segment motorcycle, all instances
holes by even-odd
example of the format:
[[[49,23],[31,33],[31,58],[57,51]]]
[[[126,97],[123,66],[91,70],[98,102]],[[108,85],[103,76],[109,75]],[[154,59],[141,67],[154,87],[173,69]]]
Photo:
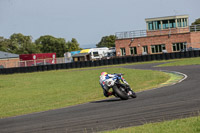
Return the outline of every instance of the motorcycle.
[[[108,80],[107,80],[106,84],[110,89],[111,87],[113,91],[113,95],[116,97],[119,97],[120,99],[125,100],[129,99],[129,97],[135,98],[137,97],[135,92],[131,89],[129,85],[123,77],[122,75],[124,74],[119,73],[121,74],[115,74],[114,78],[112,78]]]

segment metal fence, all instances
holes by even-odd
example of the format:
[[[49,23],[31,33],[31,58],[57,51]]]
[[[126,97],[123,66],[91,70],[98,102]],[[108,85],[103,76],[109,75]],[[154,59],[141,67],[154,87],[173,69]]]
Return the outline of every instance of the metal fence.
[[[120,32],[116,32],[115,34],[118,40],[119,39],[133,38],[140,37],[153,36],[158,35],[171,34],[180,33],[191,32],[195,32],[200,31],[200,25],[193,25],[185,28],[184,27],[180,28],[167,29],[163,30],[158,30],[152,31],[142,30],[128,31]]]
[[[9,59],[3,62],[0,62],[0,68],[4,68],[17,67],[27,67],[32,66],[47,65],[53,64],[68,63],[66,62],[70,60],[69,59],[64,57],[60,58],[52,59],[53,58],[45,59],[32,60],[20,61],[10,61]]]

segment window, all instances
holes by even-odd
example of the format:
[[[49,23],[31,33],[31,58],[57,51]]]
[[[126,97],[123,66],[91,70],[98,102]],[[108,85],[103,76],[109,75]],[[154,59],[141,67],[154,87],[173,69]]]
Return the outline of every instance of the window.
[[[125,56],[126,55],[125,48],[120,48],[121,52],[121,56]]]
[[[175,20],[169,20],[169,28],[175,28],[176,27],[176,23]]]
[[[147,54],[148,52],[148,47],[147,46],[143,46],[143,51],[142,52]]]
[[[160,21],[150,21],[152,22],[148,22],[148,30],[156,30],[161,29],[161,25]]]
[[[131,55],[136,55],[137,53],[137,48],[135,47],[130,47],[130,51]]]
[[[159,45],[152,45],[151,48],[151,52],[154,53],[162,53],[163,50],[166,50],[165,45],[166,44],[163,44]]]
[[[95,57],[99,56],[98,52],[93,52],[93,56]]]
[[[182,24],[181,19],[177,19],[177,21],[178,27],[182,27]]]
[[[153,30],[153,22],[148,22],[148,28],[149,30]]]
[[[169,20],[164,20],[163,23],[163,29],[168,29],[169,26],[168,21]]]
[[[187,45],[187,43],[185,42],[183,43],[174,43],[172,44],[172,48],[174,52],[181,51],[181,50],[186,49]]]

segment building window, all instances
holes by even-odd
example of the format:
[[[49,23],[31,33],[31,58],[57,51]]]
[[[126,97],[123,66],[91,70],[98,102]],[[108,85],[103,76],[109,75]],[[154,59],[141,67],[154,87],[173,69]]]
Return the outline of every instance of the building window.
[[[131,55],[136,55],[137,53],[137,48],[135,47],[130,47],[130,51]]]
[[[152,45],[151,48],[151,52],[154,53],[162,53],[163,50],[166,50],[165,45],[166,44],[163,44],[159,45]]]
[[[168,29],[169,27],[168,20],[164,20],[163,23],[163,29]]]
[[[148,22],[148,30],[153,30],[153,22]]]
[[[181,19],[177,19],[177,23],[178,27],[182,27],[182,23]]]
[[[169,28],[175,28],[176,27],[176,23],[175,20],[171,19],[173,20],[169,20]]]
[[[143,54],[147,54],[148,52],[148,47],[147,46],[143,46],[143,51],[142,49]]]
[[[120,48],[121,52],[121,56],[125,56],[126,54],[125,48]]]
[[[161,25],[160,21],[150,21],[152,22],[148,22],[148,30],[156,30],[161,29]]]
[[[187,43],[185,42],[183,43],[173,43],[172,46],[173,52],[181,51],[182,49],[186,49],[187,45]]]

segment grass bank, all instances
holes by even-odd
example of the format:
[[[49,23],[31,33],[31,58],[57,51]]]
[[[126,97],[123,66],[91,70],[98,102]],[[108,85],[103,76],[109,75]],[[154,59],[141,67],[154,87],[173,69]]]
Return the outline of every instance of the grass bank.
[[[133,127],[128,128],[124,128],[116,130],[104,132],[105,133],[199,133],[200,131],[200,116],[196,117],[194,117],[182,119],[172,120],[173,121],[168,121],[157,123],[143,124],[145,125]]]
[[[170,62],[165,64],[159,65],[158,66],[158,67],[173,66],[178,66],[193,65],[199,65],[200,63],[200,57],[195,57],[197,58],[187,58],[183,59],[169,60]]]
[[[0,75],[0,118],[8,117],[36,112],[65,107],[69,106],[88,102],[96,100],[105,99],[103,95],[102,90],[99,84],[99,76],[102,71],[106,71],[109,73],[125,73],[124,77],[130,84],[134,91],[141,91],[141,90],[153,88],[164,82],[168,80],[170,76],[162,72],[146,70],[137,70],[121,68],[102,68],[95,70],[86,70],[82,71],[72,70],[65,70],[51,71],[32,73],[21,74],[5,75]]]

